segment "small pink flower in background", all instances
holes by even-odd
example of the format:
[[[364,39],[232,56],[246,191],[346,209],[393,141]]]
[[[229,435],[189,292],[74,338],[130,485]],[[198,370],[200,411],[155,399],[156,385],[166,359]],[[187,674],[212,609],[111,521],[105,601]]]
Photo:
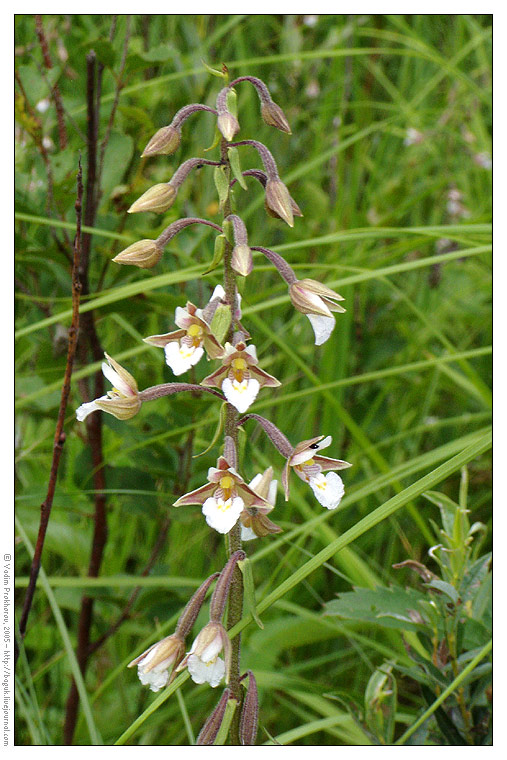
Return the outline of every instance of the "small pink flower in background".
[[[425,135],[415,128],[409,127],[406,132],[406,136],[404,140],[404,146],[410,146],[415,144],[419,144],[425,139]]]
[[[228,401],[242,413],[246,411],[256,398],[262,386],[277,387],[281,384],[277,379],[262,370],[257,366],[258,362],[255,345],[247,345],[241,341],[234,346],[229,343],[225,343],[225,350],[222,359],[222,366],[210,375],[203,379],[201,385],[208,387],[216,387],[221,389]]]
[[[179,498],[173,505],[177,507],[185,505],[202,505],[202,511],[206,519],[207,524],[218,532],[224,534],[228,533],[236,523],[245,507],[252,507],[267,508],[270,512],[272,508],[268,501],[254,492],[244,481],[234,468],[230,467],[225,457],[220,457],[216,468],[210,467],[208,473],[208,479],[209,483]]]
[[[105,354],[107,361],[102,364],[102,371],[104,375],[113,385],[113,389],[104,396],[81,405],[76,411],[76,417],[78,421],[84,421],[88,415],[95,411],[101,410],[111,414],[121,420],[126,420],[136,415],[141,407],[137,383],[130,373],[109,356]]]
[[[315,454],[320,450],[329,446],[332,442],[331,436],[321,436],[301,442],[296,446],[286,463],[282,477],[282,481],[287,501],[289,497],[289,483],[290,467],[305,482],[309,484],[313,492],[320,504],[328,509],[336,509],[344,494],[344,485],[340,477],[333,471],[324,476],[323,472],[327,470],[339,470],[349,468],[351,464],[342,460],[338,460]]]

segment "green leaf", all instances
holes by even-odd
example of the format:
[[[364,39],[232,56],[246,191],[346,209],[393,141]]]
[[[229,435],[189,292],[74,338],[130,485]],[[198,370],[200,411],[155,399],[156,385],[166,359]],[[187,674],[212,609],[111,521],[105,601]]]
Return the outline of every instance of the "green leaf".
[[[104,196],[108,197],[110,193],[116,185],[120,184],[123,179],[129,163],[133,155],[134,149],[134,142],[131,136],[116,132],[112,132],[104,157],[103,176],[102,184]]]
[[[237,94],[233,87],[227,91],[226,98],[226,102],[227,110],[231,113],[237,118]]]
[[[252,616],[259,628],[264,629],[264,625],[257,614],[256,609],[255,594],[255,590],[252,569],[252,565],[247,557],[245,560],[237,562],[243,575],[246,606],[247,610]]]
[[[227,79],[228,74],[223,71],[218,70],[213,68],[207,64],[203,59],[202,63],[207,72],[218,78]]]
[[[449,583],[439,579],[434,579],[430,583],[424,584],[426,588],[433,589],[438,591],[446,595],[455,605],[458,601],[459,597],[458,593],[454,587]]]
[[[412,589],[390,588],[377,587],[376,589],[356,589],[352,592],[339,593],[339,599],[328,602],[325,606],[325,615],[336,616],[342,619],[354,620],[378,625],[389,628],[417,631],[421,629],[421,624],[414,622],[410,613],[414,611],[421,615],[421,609],[420,605],[424,598],[421,593]]]
[[[227,198],[229,193],[229,184],[226,173],[226,166],[217,166],[214,170],[214,180],[217,191],[219,198],[219,207],[222,211]]]
[[[235,147],[228,147],[228,154],[232,172],[234,176],[237,180],[241,187],[245,190],[247,190],[247,185],[245,180],[242,174],[238,149]]]
[[[210,325],[212,333],[215,336],[219,343],[222,343],[229,329],[231,322],[231,307],[227,304],[220,304],[216,310]]]
[[[225,250],[225,243],[226,239],[224,235],[220,233],[215,239],[214,249],[214,253],[213,258],[209,266],[202,274],[203,276],[211,272],[217,268],[221,262],[223,258]]]
[[[228,735],[233,716],[238,705],[238,701],[234,698],[230,698],[227,702],[223,719],[216,737],[213,743],[214,746],[220,746],[224,745]]]

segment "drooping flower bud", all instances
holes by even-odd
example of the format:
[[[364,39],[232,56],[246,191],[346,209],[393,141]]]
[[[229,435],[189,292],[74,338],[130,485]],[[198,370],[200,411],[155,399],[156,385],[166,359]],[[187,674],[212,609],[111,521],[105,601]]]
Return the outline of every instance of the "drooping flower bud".
[[[216,102],[216,107],[218,115],[217,122],[217,127],[225,139],[229,142],[233,139],[234,135],[238,132],[240,128],[239,123],[236,117],[230,110],[228,103],[229,88],[225,87],[218,94]]]
[[[146,157],[156,155],[172,155],[178,148],[181,141],[181,129],[172,125],[169,125],[158,130],[154,136],[150,140],[142,153],[142,157]]]
[[[162,256],[163,252],[162,248],[158,246],[156,241],[149,239],[144,239],[133,244],[122,251],[112,260],[117,263],[127,265],[134,265],[144,269],[152,268],[158,263]]]
[[[343,297],[323,284],[310,278],[306,278],[291,284],[289,290],[291,299],[294,306],[297,310],[305,314],[313,314],[326,316],[330,317],[332,311],[343,313],[345,309],[335,302],[345,300]]]
[[[246,556],[244,551],[238,550],[232,554],[222,571],[219,577],[210,602],[210,620],[219,622],[223,615],[229,591],[230,586],[236,566],[238,561],[244,560]]]
[[[113,385],[113,389],[104,396],[81,405],[76,411],[76,418],[80,421],[85,420],[88,415],[97,410],[102,410],[121,420],[126,420],[131,418],[139,412],[142,403],[136,382],[132,375],[106,353],[107,362],[102,363],[102,371],[104,375]]]
[[[267,180],[266,187],[266,193],[265,198],[267,207],[271,210],[291,227],[294,227],[294,217],[290,194],[284,183],[278,178]]]
[[[242,276],[248,276],[251,272],[253,268],[253,259],[251,250],[248,245],[236,245],[232,251],[231,266],[236,273]]]
[[[344,313],[345,309],[335,301],[345,300],[337,293],[320,282],[307,278],[290,284],[289,293],[294,307],[299,311],[307,315],[314,331],[316,345],[321,345],[330,337],[335,325],[335,319],[332,312]]]
[[[194,642],[190,651],[177,668],[178,673],[187,667],[194,683],[208,683],[213,687],[218,686],[224,676],[227,684],[229,680],[231,658],[231,643],[226,631],[222,624],[212,620],[200,632]],[[218,656],[223,649],[225,662]]]
[[[132,204],[127,213],[135,213],[147,211],[162,213],[169,209],[172,205],[177,195],[177,191],[174,186],[169,183],[159,183],[150,188]]]
[[[190,632],[193,626],[203,604],[208,590],[211,584],[219,577],[220,573],[217,572],[208,577],[201,585],[191,598],[184,609],[176,625],[175,634],[185,638]]]
[[[261,104],[261,115],[263,120],[267,125],[272,126],[288,134],[291,134],[291,130],[288,122],[282,110],[273,100]]]
[[[143,685],[149,685],[151,690],[157,692],[175,678],[175,669],[183,658],[185,651],[185,644],[184,639],[177,635],[173,634],[154,644],[139,656],[130,662],[127,667],[138,666],[138,677]]]
[[[256,77],[248,76],[244,76],[236,79],[228,85],[230,89],[242,81],[248,81],[256,88],[261,104],[261,115],[265,123],[291,135],[290,127],[282,110],[272,99],[269,90],[263,81]]]
[[[248,676],[248,685],[243,703],[240,721],[240,727],[239,731],[240,741],[243,746],[254,746],[256,741],[258,726],[258,714],[259,710],[258,699],[258,694],[256,680],[251,670],[248,670],[246,674],[240,679],[243,680]]]
[[[230,142],[241,128],[236,117],[228,111],[224,111],[218,114],[217,125],[219,130],[225,139]]]

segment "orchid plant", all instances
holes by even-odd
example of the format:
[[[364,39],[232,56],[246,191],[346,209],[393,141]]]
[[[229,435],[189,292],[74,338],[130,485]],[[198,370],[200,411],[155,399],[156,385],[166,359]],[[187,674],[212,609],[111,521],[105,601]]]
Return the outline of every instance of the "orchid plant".
[[[290,298],[295,309],[308,316],[318,347],[330,338],[335,324],[334,313],[344,312],[341,295],[313,279],[299,279],[283,256],[268,248],[250,245],[246,225],[233,208],[232,189],[236,182],[246,189],[245,177],[256,178],[265,192],[265,207],[268,215],[294,227],[294,218],[303,215],[279,175],[275,160],[266,146],[255,140],[232,141],[240,128],[236,108],[236,86],[246,81],[256,89],[261,105],[261,117],[266,124],[290,135],[290,126],[281,108],[273,101],[266,85],[257,77],[243,76],[229,82],[226,68],[221,72],[212,72],[225,79],[214,108],[194,103],[179,110],[170,124],[159,130],[147,145],[142,156],[171,155],[179,148],[182,129],[188,118],[201,111],[213,114],[217,125],[215,147],[219,148],[218,160],[191,158],[183,162],[169,181],[150,188],[129,209],[130,214],[147,211],[163,213],[175,203],[179,188],[195,168],[212,166],[223,217],[222,225],[196,217],[181,218],[166,227],[156,240],[141,240],[115,256],[114,262],[151,269],[161,261],[165,246],[186,227],[197,224],[212,227],[217,233],[213,267],[223,261],[223,285],[217,285],[206,304],[200,308],[189,301],[175,310],[176,331],[144,338],[146,343],[163,348],[166,362],[176,377],[185,374],[204,357],[219,364],[198,385],[184,382],[166,383],[139,391],[135,379],[109,355],[102,371],[114,388],[105,396],[83,404],[76,411],[78,421],[99,410],[125,421],[138,414],[143,403],[182,391],[203,392],[219,398],[224,405],[224,444],[216,466],[209,468],[206,484],[178,498],[173,506],[199,505],[209,527],[226,537],[229,560],[221,572],[210,576],[194,594],[182,614],[173,634],[153,645],[129,664],[137,667],[140,680],[155,692],[165,687],[186,667],[194,682],[216,687],[225,680],[227,688],[203,727],[196,743],[211,745],[224,730],[224,720],[230,720],[229,739],[232,744],[256,744],[258,704],[255,677],[251,671],[240,674],[240,635],[230,638],[227,632],[242,618],[244,585],[240,568],[247,561],[242,542],[278,534],[282,529],[268,518],[275,505],[277,485],[272,466],[246,484],[238,460],[238,431],[249,419],[258,423],[287,462],[280,476],[286,501],[289,497],[289,476],[292,469],[305,482],[319,503],[330,511],[339,505],[345,490],[337,471],[351,466],[348,462],[323,456],[319,452],[332,444],[331,436],[321,435],[293,446],[283,432],[267,419],[253,413],[245,414],[263,389],[279,387],[280,382],[260,367],[255,346],[241,322],[241,300],[236,279],[255,275],[253,251],[264,255],[274,266],[288,286]],[[216,583],[210,603],[210,621],[200,632],[185,656],[186,642],[211,584]],[[245,145],[256,149],[265,169],[240,170],[237,150]]]

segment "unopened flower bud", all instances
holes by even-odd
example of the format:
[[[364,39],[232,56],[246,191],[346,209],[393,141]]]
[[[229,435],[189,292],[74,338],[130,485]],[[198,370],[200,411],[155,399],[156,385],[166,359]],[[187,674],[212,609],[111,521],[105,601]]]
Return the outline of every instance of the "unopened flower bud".
[[[229,591],[230,586],[236,566],[237,562],[244,560],[246,556],[244,551],[238,550],[232,554],[222,571],[217,581],[210,603],[210,619],[215,622],[220,621],[223,615]]]
[[[173,204],[177,194],[176,188],[171,183],[159,183],[150,188],[132,204],[127,213],[134,213],[146,211],[150,211],[158,213],[162,213],[169,209]]]
[[[228,111],[224,111],[219,113],[217,121],[217,125],[224,138],[228,141],[231,141],[236,133],[241,129],[238,121],[234,115]]]
[[[111,383],[113,387],[106,395],[92,401],[82,404],[76,411],[77,421],[84,421],[88,415],[98,410],[104,411],[111,414],[121,420],[126,420],[131,418],[139,412],[142,402],[136,381],[129,372],[120,365],[111,357],[105,354],[107,361],[102,364],[102,371],[104,375]]]
[[[288,122],[281,108],[273,101],[269,101],[261,105],[261,115],[263,120],[267,125],[272,126],[286,133],[291,134],[291,130]]]
[[[142,157],[157,155],[169,155],[174,153],[179,147],[181,139],[181,130],[171,125],[169,125],[158,130],[148,143],[143,152]]]
[[[248,676],[248,685],[242,708],[239,733],[240,741],[243,746],[254,746],[256,741],[258,726],[258,714],[259,710],[258,699],[258,694],[256,680],[251,670],[248,670],[241,680]]]
[[[238,274],[242,276],[246,276],[249,275],[253,267],[253,261],[251,249],[248,245],[236,245],[232,252],[231,265],[233,270]]]
[[[127,265],[134,265],[144,269],[152,268],[158,263],[163,253],[162,249],[157,245],[156,241],[149,239],[144,239],[133,244],[118,254],[113,260],[117,263]]]
[[[289,289],[290,297],[295,308],[299,311],[305,314],[312,314],[330,317],[332,311],[345,313],[345,309],[335,302],[344,300],[342,296],[321,283],[309,278],[293,282]]]
[[[175,669],[182,659],[185,653],[185,642],[179,635],[171,635],[154,644],[139,656],[129,663],[127,667],[131,668],[138,665],[138,675],[143,685],[150,685],[150,689],[156,693],[175,677]]]
[[[278,178],[274,179],[268,179],[266,186],[266,193],[265,198],[267,207],[271,210],[291,227],[294,227],[294,217],[290,194],[284,183]]]

